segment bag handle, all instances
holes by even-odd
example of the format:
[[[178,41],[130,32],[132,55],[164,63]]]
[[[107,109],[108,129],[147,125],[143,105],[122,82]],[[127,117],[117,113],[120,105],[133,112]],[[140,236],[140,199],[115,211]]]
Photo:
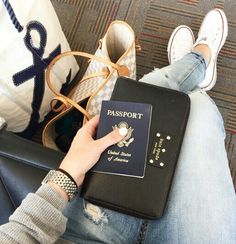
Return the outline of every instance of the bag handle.
[[[56,109],[57,108],[54,108],[53,102],[56,101],[56,102],[61,101],[63,103],[62,107],[64,104],[64,110],[68,109],[72,107],[76,108],[79,111],[85,116],[87,120],[89,120],[91,119],[91,115],[81,106],[68,97],[57,96],[55,97],[51,100],[50,105],[53,111],[58,112],[59,112],[62,110],[60,105],[60,107]]]
[[[60,112],[63,108],[66,109],[70,108],[71,106],[74,107],[78,110],[89,120],[91,116],[84,108],[75,102],[71,99],[56,91],[53,86],[51,80],[51,76],[50,76],[52,68],[55,64],[58,61],[62,58],[68,56],[74,55],[75,56],[79,56],[87,58],[91,60],[95,60],[106,64],[117,70],[119,76],[128,76],[129,74],[129,70],[126,66],[122,65],[116,64],[107,59],[83,52],[77,51],[69,51],[60,54],[53,59],[48,66],[47,70],[46,71],[46,81],[49,88],[49,89],[57,96],[52,99],[51,104],[51,108],[56,112]],[[81,82],[86,81],[84,80],[88,79],[99,76],[108,76],[110,72],[109,69],[105,67],[102,71],[91,75],[89,75],[82,79]],[[55,101],[59,101],[63,103],[63,105],[56,109],[54,108],[53,103]]]
[[[75,103],[68,97],[71,97],[74,93],[76,89],[76,87],[69,92],[68,96],[64,96],[61,94],[58,96],[54,97],[50,103],[51,108],[53,111],[58,113],[64,109],[71,107],[69,106],[74,106],[75,107],[86,116],[87,120],[89,115],[90,114],[85,115],[86,111],[82,110],[80,105],[77,104],[79,103]],[[93,78],[100,76],[108,77],[109,73],[110,72],[106,70],[102,70],[104,71],[94,73],[83,78],[80,82],[80,84],[84,82],[85,80]],[[62,102],[62,105],[56,108],[55,108],[53,104],[54,100],[55,102],[59,101]],[[72,104],[73,102],[73,105]]]

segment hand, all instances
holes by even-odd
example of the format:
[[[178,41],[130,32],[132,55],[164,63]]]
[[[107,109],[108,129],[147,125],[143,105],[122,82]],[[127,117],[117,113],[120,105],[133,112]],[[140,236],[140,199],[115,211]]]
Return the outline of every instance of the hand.
[[[64,170],[70,174],[76,182],[78,186],[81,185],[84,179],[86,172],[93,167],[100,157],[101,153],[108,147],[119,142],[119,141],[123,139],[126,134],[122,130],[120,135],[118,128],[111,132],[102,138],[95,140],[93,138],[94,135],[99,122],[99,116],[95,116],[94,118],[89,121],[79,130],[74,138],[70,148],[67,154],[63,160],[59,168]]]

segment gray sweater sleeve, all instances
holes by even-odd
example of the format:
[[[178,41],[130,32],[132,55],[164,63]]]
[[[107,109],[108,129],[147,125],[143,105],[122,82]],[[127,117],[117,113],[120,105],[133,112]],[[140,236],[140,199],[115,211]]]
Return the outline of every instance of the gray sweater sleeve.
[[[66,205],[66,201],[54,190],[49,185],[45,184],[38,189],[36,193],[31,193],[23,200],[21,204],[16,210],[9,218],[9,222],[1,226],[0,227],[0,244],[11,243],[11,244],[18,243],[53,243],[64,233],[66,226],[67,219],[62,213],[62,212]]]

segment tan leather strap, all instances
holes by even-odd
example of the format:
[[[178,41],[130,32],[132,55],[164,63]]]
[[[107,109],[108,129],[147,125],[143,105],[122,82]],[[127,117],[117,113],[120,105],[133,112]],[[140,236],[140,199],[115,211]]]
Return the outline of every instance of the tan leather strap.
[[[57,112],[57,113],[62,111],[63,110],[69,109],[70,107],[69,103],[66,101],[68,100],[61,96],[57,96],[53,98],[50,103],[51,109],[52,111]],[[62,105],[56,108],[55,105],[56,105],[59,100],[62,104]]]
[[[104,69],[100,72],[95,72],[82,78],[79,82],[78,86],[79,86],[85,81],[89,79],[96,78],[96,77],[100,77],[104,76],[102,77],[107,78],[109,76],[110,72],[108,68],[106,69]],[[69,92],[68,97],[72,97],[72,96],[77,88],[77,86],[75,87]]]
[[[107,59],[103,58],[83,52],[75,51],[69,51],[60,54],[53,59],[48,66],[47,70],[46,71],[46,81],[49,88],[56,96],[52,101],[51,104],[52,111],[53,110],[57,112],[64,110],[62,109],[67,109],[71,106],[75,107],[77,109],[84,114],[85,118],[89,120],[91,116],[89,114],[85,109],[71,99],[65,96],[60,93],[53,87],[50,76],[52,68],[57,61],[64,57],[73,55],[75,56],[79,56],[87,58],[91,60],[96,60],[96,61],[104,63],[113,68],[117,70],[119,76],[128,76],[129,74],[129,69],[125,66],[116,64]],[[85,77],[80,81],[82,82],[86,81],[85,80],[99,76],[103,76],[108,77],[108,76],[110,72],[108,68],[104,68],[101,72],[92,74]],[[62,102],[62,104],[60,107],[56,108],[53,106],[53,102],[57,100]],[[74,91],[73,89],[72,92]]]
[[[52,99],[50,104],[52,109],[54,112],[58,112],[62,111],[61,106],[59,108],[55,108],[53,104],[54,101],[59,102],[57,101],[61,101],[63,104],[63,110],[70,109],[72,107],[76,108],[78,110],[85,116],[87,120],[89,120],[91,119],[91,115],[81,106],[72,100],[70,98],[66,97],[57,96]]]
[[[59,112],[67,108],[68,108],[68,104],[67,99],[73,96],[74,93],[78,88],[82,83],[88,79],[94,78],[96,77],[100,77],[104,76],[104,78],[107,78],[110,73],[109,68],[107,72],[107,70],[105,70],[101,72],[95,72],[90,75],[88,75],[81,80],[80,81],[78,85],[78,87],[77,86],[72,89],[66,97],[61,94],[60,96],[56,96],[55,99],[54,97],[51,103],[51,108],[53,111],[58,113]],[[55,107],[53,104],[54,101],[61,101],[62,103],[62,105],[56,108]]]
[[[50,76],[51,70],[54,64],[59,60],[64,57],[73,55],[75,56],[79,56],[95,60],[106,64],[117,70],[119,76],[128,76],[129,74],[129,69],[125,66],[116,64],[107,59],[103,58],[93,55],[84,52],[74,51],[69,51],[60,54],[53,59],[48,66],[46,73],[46,79],[48,86],[53,93],[57,96],[61,96],[62,95],[53,88]]]

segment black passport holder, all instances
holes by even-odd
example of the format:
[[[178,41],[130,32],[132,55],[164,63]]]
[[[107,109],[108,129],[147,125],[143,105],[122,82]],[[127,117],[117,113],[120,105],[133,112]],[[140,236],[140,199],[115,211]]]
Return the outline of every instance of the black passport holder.
[[[122,77],[117,80],[111,99],[112,100],[146,103],[152,104],[152,114],[150,130],[145,174],[144,178],[140,179],[132,177],[104,174],[92,172],[87,173],[80,195],[90,202],[100,206],[104,207],[134,216],[149,219],[155,219],[159,218],[163,215],[171,187],[182,143],[190,109],[190,101],[189,96],[181,92],[176,91],[136,81]]]

